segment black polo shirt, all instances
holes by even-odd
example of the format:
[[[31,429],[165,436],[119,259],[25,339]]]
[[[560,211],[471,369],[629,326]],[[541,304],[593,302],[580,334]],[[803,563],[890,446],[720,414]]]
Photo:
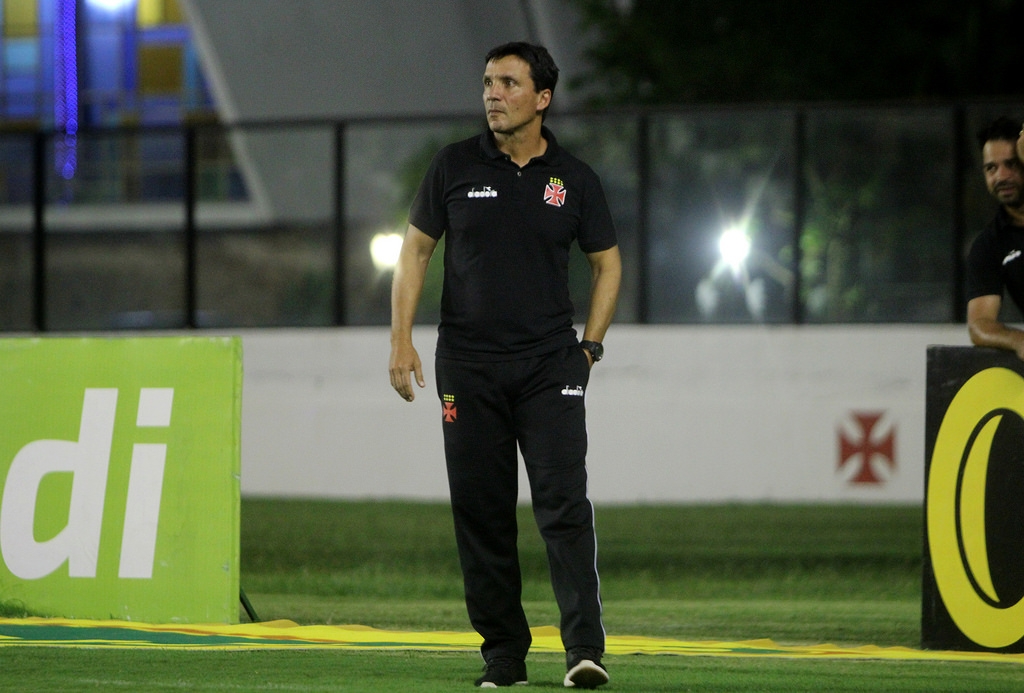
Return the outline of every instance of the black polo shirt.
[[[1020,310],[1024,311],[1024,227],[1014,225],[1005,209],[1001,206],[996,216],[973,242],[967,260],[966,270],[967,284],[967,300],[986,295],[996,295],[1003,297],[1005,291]]]
[[[618,241],[599,178],[590,167],[561,148],[550,131],[543,128],[548,150],[521,168],[495,146],[491,132],[449,145],[436,154],[412,204],[409,223],[435,239],[445,236],[443,285],[437,355],[468,360],[503,360],[538,355],[575,344],[574,311],[568,288],[569,253],[574,240],[586,254],[611,249]]]

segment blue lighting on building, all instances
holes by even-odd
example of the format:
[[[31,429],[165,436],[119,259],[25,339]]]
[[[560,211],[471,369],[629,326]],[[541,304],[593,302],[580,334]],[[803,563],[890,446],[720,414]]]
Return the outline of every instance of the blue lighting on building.
[[[77,136],[79,121],[78,111],[79,105],[77,42],[76,0],[58,0],[58,14],[55,25],[54,58],[55,69],[54,92],[54,124],[57,129],[64,132],[63,140],[58,140],[55,146],[55,164],[57,172],[66,180],[73,178],[77,167]]]

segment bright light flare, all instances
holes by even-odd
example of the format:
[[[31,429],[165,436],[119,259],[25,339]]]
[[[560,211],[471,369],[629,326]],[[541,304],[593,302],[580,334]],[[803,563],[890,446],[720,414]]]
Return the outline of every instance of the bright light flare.
[[[378,271],[388,271],[393,270],[397,263],[403,242],[403,235],[396,233],[388,232],[374,234],[370,244],[370,251],[373,264]]]
[[[734,274],[738,273],[749,255],[751,248],[751,241],[745,230],[740,227],[732,227],[723,231],[719,239],[719,249],[722,260],[731,268]]]
[[[136,0],[87,0],[87,4],[112,13],[119,12],[134,4]]]

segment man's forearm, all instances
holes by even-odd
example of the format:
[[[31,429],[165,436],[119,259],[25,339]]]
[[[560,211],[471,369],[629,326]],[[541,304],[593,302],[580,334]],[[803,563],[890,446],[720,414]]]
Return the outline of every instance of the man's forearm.
[[[968,326],[972,343],[977,346],[983,346],[1006,349],[1020,353],[1024,350],[1024,331],[1010,327],[998,321],[987,319],[971,322]]]
[[[411,341],[412,330],[425,279],[427,269],[434,246],[433,242],[414,227],[410,226],[394,271],[391,296],[391,342],[404,340]]]
[[[602,342],[614,316],[621,280],[621,263],[617,247],[591,257],[592,271],[592,283],[590,308],[584,331],[583,340]]]

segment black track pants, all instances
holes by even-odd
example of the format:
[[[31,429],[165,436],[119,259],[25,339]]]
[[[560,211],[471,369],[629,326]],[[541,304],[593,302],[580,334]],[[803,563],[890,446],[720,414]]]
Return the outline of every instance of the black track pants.
[[[587,445],[584,393],[589,379],[589,366],[583,350],[575,346],[537,357],[503,362],[476,362],[439,358],[435,361],[438,393],[441,400],[446,459],[456,537],[463,574],[467,608],[472,625],[483,638],[482,653],[485,659],[501,656],[525,658],[532,641],[521,603],[521,575],[518,557],[516,511],[518,487],[517,443],[524,459],[530,485],[534,515],[547,550],[553,589],[561,614],[561,634],[564,646],[604,648],[592,505],[588,499],[585,460]]]

